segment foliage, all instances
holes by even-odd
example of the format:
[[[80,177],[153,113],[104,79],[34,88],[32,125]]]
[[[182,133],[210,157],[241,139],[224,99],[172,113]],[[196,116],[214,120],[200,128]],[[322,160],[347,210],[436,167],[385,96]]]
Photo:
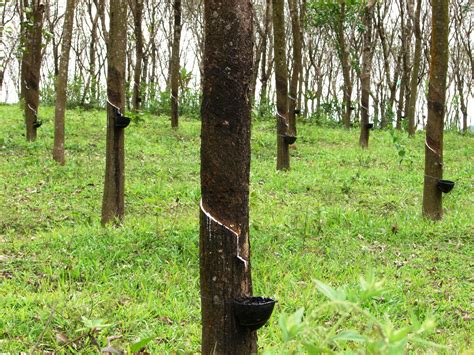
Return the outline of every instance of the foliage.
[[[334,33],[337,29],[337,23],[341,13],[341,6],[339,1],[329,0],[312,0],[307,2],[307,22],[309,26],[318,28],[323,27],[329,27]],[[362,10],[365,1],[359,0],[345,0],[345,11],[344,28],[352,27],[361,33],[364,31],[364,26],[361,17]]]
[[[126,130],[126,219],[121,228],[101,228],[100,216],[103,185],[106,115],[104,110],[67,110],[66,115],[66,166],[60,166],[51,159],[54,107],[41,107],[41,125],[36,143],[26,143],[21,110],[16,106],[0,105],[0,266],[0,352],[57,352],[93,353],[110,346],[127,351],[146,338],[145,351],[152,353],[198,353],[200,348],[199,241],[199,163],[200,121],[183,117],[178,131],[170,127],[169,118],[144,113],[140,124],[132,122]],[[423,339],[448,346],[446,353],[461,353],[472,348],[472,291],[467,283],[472,277],[473,233],[472,172],[474,152],[474,136],[445,132],[445,177],[456,180],[456,188],[442,199],[446,217],[436,224],[421,217],[421,199],[423,178],[424,136],[420,134],[402,141],[413,160],[412,165],[400,164],[389,131],[377,130],[371,134],[371,145],[365,151],[357,148],[358,130],[330,129],[306,121],[298,127],[297,149],[292,149],[292,171],[275,173],[275,126],[273,120],[254,122],[252,130],[252,156],[250,202],[252,269],[255,295],[275,297],[278,303],[268,325],[258,331],[260,348],[280,354],[303,341],[318,343],[311,335],[332,327],[339,316],[330,307],[325,314],[316,311],[327,299],[312,280],[327,280],[333,290],[345,289],[347,300],[353,302],[350,289],[361,291],[359,277],[371,269],[386,280],[383,294],[363,304],[363,308],[383,323],[387,313],[395,331],[413,326],[412,313],[419,319],[432,312],[437,321],[437,330]],[[303,330],[283,345],[279,324],[280,314],[291,315],[304,307]],[[352,312],[350,318],[337,331],[356,329],[364,337],[370,322],[360,313]],[[95,330],[90,337],[83,318],[109,325]],[[409,343],[407,353],[423,353],[428,349],[421,343]],[[365,343],[337,340],[339,346],[360,347]],[[65,346],[62,334],[74,342]]]
[[[323,102],[322,102],[319,108],[308,117],[308,121],[315,122],[318,126],[335,128],[336,127],[341,126],[342,108],[342,102],[335,99]]]
[[[397,328],[387,315],[380,319],[373,315],[370,310],[376,308],[379,301],[390,302],[384,298],[383,281],[376,281],[374,273],[370,272],[365,278],[361,277],[357,288],[350,289],[342,288],[334,288],[318,280],[314,281],[316,289],[328,299],[319,305],[303,320],[304,309],[302,307],[292,315],[282,314],[279,321],[282,336],[284,352],[289,354],[305,352],[309,354],[333,354],[348,351],[369,354],[406,354],[407,348],[415,344],[430,348],[446,348],[422,338],[427,336],[434,331],[435,323],[432,317],[428,315],[422,322],[413,314],[408,325]]]

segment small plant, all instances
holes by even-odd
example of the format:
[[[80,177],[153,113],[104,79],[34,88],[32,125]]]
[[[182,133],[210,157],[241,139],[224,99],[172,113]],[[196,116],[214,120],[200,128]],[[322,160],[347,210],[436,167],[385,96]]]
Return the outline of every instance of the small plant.
[[[394,129],[390,130],[390,134],[392,138],[392,142],[398,153],[399,159],[400,157],[399,164],[403,164],[402,163],[405,158],[407,153],[405,144],[402,143],[400,137]]]
[[[433,348],[446,348],[422,338],[435,329],[435,322],[432,317],[428,316],[421,321],[413,315],[409,325],[397,327],[386,314],[383,319],[378,319],[371,311],[371,307],[374,303],[382,301],[385,291],[382,281],[376,279],[373,273],[369,273],[365,278],[361,277],[357,288],[352,290],[345,288],[334,288],[318,280],[314,281],[315,287],[327,300],[305,317],[303,307],[291,315],[281,314],[279,324],[286,353],[329,354],[351,351],[355,353],[380,354],[405,354],[409,346],[417,345]]]

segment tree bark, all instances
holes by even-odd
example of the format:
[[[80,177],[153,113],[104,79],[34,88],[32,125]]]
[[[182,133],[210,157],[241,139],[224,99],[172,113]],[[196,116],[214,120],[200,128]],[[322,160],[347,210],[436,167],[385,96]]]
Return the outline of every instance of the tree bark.
[[[420,25],[421,11],[421,7],[422,3],[421,0],[417,0],[417,6],[414,19],[413,19],[414,25],[415,41],[415,49],[413,61],[413,66],[411,78],[410,89],[410,96],[409,100],[407,113],[408,123],[408,132],[409,136],[414,136],[416,131],[416,124],[415,120],[417,95],[418,81],[419,72],[421,60],[421,46],[422,38]]]
[[[251,3],[247,0],[205,0],[205,33],[203,93],[201,112],[202,121],[201,146],[201,191],[202,195],[200,217],[200,275],[202,315],[202,354],[250,354],[256,352],[256,333],[241,327],[237,324],[233,312],[232,301],[237,298],[251,295],[252,289],[250,269],[249,213],[250,136],[251,106],[249,91],[252,74],[252,26]]]
[[[107,76],[107,93],[108,101],[107,118],[106,161],[103,202],[102,205],[102,224],[104,225],[110,222],[121,223],[124,217],[124,166],[125,162],[124,155],[124,129],[116,127],[116,113],[118,109],[123,115],[125,107],[125,73],[127,30],[127,0],[116,0],[111,2],[110,11],[110,31],[108,35],[107,52],[108,61]]]
[[[53,159],[63,166],[65,162],[64,142],[65,140],[65,110],[67,98],[67,85],[68,77],[69,57],[72,39],[72,34],[74,18],[75,4],[75,0],[67,0],[64,24],[64,28],[62,42],[61,55],[57,80],[56,89],[55,124],[53,154]]]
[[[426,130],[425,153],[425,169],[423,199],[423,215],[428,218],[434,220],[442,219],[443,214],[442,205],[442,195],[437,186],[437,180],[442,179],[443,171],[443,140],[444,118],[446,107],[446,89],[448,62],[448,55],[449,51],[448,46],[449,20],[448,4],[450,0],[432,0],[432,19],[431,60],[429,81],[428,102],[428,120]]]
[[[274,40],[275,75],[277,103],[277,115],[276,119],[277,123],[277,170],[288,170],[290,167],[290,160],[288,144],[285,141],[285,136],[289,133],[288,110],[288,73],[286,53],[286,41],[284,11],[284,0],[273,0],[272,4],[273,16]]]
[[[26,137],[27,141],[32,141],[36,140],[37,134],[37,129],[41,123],[38,119],[39,96],[40,74],[42,55],[42,34],[43,24],[44,4],[42,0],[22,0],[22,8],[26,15],[25,21],[22,25],[22,41],[24,46],[24,50],[21,63],[21,96],[24,106],[24,112],[26,128]],[[31,9],[31,11],[24,11],[26,7]]]
[[[141,97],[141,80],[142,74],[143,52],[143,33],[142,28],[143,6],[143,0],[135,0],[133,3],[134,31],[136,44],[135,57],[134,79],[133,88],[132,106],[134,112],[140,111],[142,98]]]
[[[272,34],[272,0],[266,0],[265,21],[265,35],[264,40],[262,57],[261,64],[261,78],[260,76],[261,86],[259,108],[259,115],[261,118],[264,114],[267,107],[268,99],[267,95],[268,81],[270,77],[273,62],[273,58],[272,54],[273,50],[271,41],[269,41]]]
[[[181,24],[181,0],[174,0],[174,29],[171,60],[171,76],[170,74],[171,80],[171,125],[174,129],[178,127],[179,110],[179,78],[180,58],[179,54],[180,52]]]
[[[364,9],[364,23],[365,31],[363,37],[362,71],[361,74],[361,127],[359,143],[362,148],[367,148],[369,143],[369,111],[370,87],[372,60],[373,51],[372,36],[372,23],[374,0],[369,0]]]
[[[289,122],[289,130],[290,134],[295,135],[297,134],[296,121],[296,115],[298,91],[298,86],[302,72],[302,30],[300,26],[300,19],[298,6],[299,0],[289,0],[289,4],[291,21],[293,44],[293,66],[290,83],[289,92],[289,110],[288,114]]]
[[[351,128],[351,112],[353,108],[351,106],[352,84],[350,76],[350,63],[349,50],[346,43],[344,32],[344,24],[346,15],[345,0],[339,0],[340,5],[339,8],[340,12],[339,13],[337,27],[337,32],[338,52],[341,63],[343,74],[343,84],[344,82],[343,91],[343,105],[344,109],[343,114],[343,123],[345,128]]]

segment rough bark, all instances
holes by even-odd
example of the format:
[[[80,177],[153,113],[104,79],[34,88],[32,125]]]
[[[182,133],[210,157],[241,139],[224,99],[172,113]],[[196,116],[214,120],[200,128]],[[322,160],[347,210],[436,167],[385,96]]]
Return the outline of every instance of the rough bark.
[[[107,112],[106,162],[103,200],[102,207],[102,225],[111,222],[119,223],[123,221],[124,215],[124,185],[125,181],[124,172],[124,129],[116,127],[116,113],[117,107],[123,114],[125,107],[125,73],[127,30],[127,10],[127,0],[116,0],[110,3],[110,29],[107,46],[108,67],[107,70],[107,95],[108,99]]]
[[[277,170],[288,170],[290,167],[290,160],[288,144],[285,141],[285,136],[289,133],[288,110],[288,73],[286,53],[286,41],[284,11],[284,0],[272,0],[274,39],[275,76],[277,103],[277,114],[276,118],[277,124]]]
[[[44,4],[42,0],[22,0],[22,8],[25,14],[25,21],[22,26],[22,41],[24,46],[24,50],[21,63],[21,96],[24,106],[24,112],[26,128],[26,137],[27,141],[35,141],[37,134],[37,129],[40,124],[38,118],[40,74],[42,55],[42,32],[43,24]],[[27,8],[31,9],[31,11],[24,11]]]
[[[69,68],[69,57],[72,39],[72,34],[74,18],[75,4],[75,0],[67,0],[64,22],[64,27],[58,77],[57,76],[56,91],[55,122],[54,133],[53,159],[64,166],[65,160],[64,144],[65,138],[65,112],[67,96],[68,66]]]
[[[133,111],[137,113],[140,109],[142,100],[141,95],[141,80],[142,74],[143,52],[143,33],[142,29],[143,7],[144,5],[143,0],[135,0],[133,7],[134,28],[135,42],[136,47],[135,52],[135,61],[133,90],[132,103]]]
[[[367,148],[369,143],[369,112],[370,86],[373,48],[372,39],[372,21],[374,0],[369,0],[364,9],[364,19],[363,19],[365,30],[363,37],[362,71],[361,74],[361,127],[359,143],[362,148]]]
[[[249,221],[250,126],[250,113],[251,105],[249,94],[252,72],[252,21],[250,0],[205,0],[205,42],[204,57],[203,98],[201,112],[202,123],[201,158],[201,191],[202,195],[200,219],[200,266],[202,321],[202,354],[248,354],[256,352],[256,333],[241,327],[236,323],[232,308],[232,301],[236,298],[251,295],[252,290],[250,270]]]
[[[448,4],[450,0],[432,0],[432,19],[431,60],[429,80],[428,101],[428,120],[426,130],[425,153],[425,169],[423,199],[423,215],[428,218],[434,220],[442,219],[443,214],[442,205],[442,195],[437,186],[437,181],[443,177],[443,140],[444,118],[446,107],[446,89],[448,62],[448,44],[449,22]]]
[[[297,132],[296,123],[296,112],[297,106],[298,88],[302,71],[302,33],[299,11],[298,0],[289,0],[289,4],[291,21],[293,45],[293,65],[289,90],[289,106],[288,110],[289,131],[291,134],[296,136]]]
[[[414,18],[413,17],[415,40],[415,48],[413,62],[413,66],[411,78],[410,89],[410,96],[409,100],[407,113],[408,123],[408,132],[409,136],[414,136],[416,131],[416,124],[415,120],[417,96],[418,80],[419,73],[421,60],[422,40],[420,21],[421,17],[421,8],[422,2],[421,0],[417,0],[417,6]]]
[[[171,85],[171,125],[174,129],[178,127],[179,107],[179,77],[180,59],[179,57],[180,49],[181,27],[182,29],[181,20],[181,0],[174,0],[174,20],[173,39],[171,61],[170,65],[171,67],[170,73],[171,81],[170,85]]]

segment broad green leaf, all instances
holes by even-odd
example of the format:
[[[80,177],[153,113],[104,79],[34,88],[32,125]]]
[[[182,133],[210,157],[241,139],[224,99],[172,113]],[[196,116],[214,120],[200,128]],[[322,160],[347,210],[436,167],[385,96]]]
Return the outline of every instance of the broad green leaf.
[[[346,295],[344,291],[342,290],[337,290],[322,282],[318,280],[314,281],[318,290],[324,295],[332,301],[345,301],[346,299]]]
[[[154,339],[152,337],[148,337],[140,340],[134,343],[130,346],[130,351],[133,353],[139,352],[142,349],[150,342]]]
[[[337,340],[342,341],[367,342],[366,341],[366,337],[353,330],[343,330],[333,337],[332,340],[337,341]]]

